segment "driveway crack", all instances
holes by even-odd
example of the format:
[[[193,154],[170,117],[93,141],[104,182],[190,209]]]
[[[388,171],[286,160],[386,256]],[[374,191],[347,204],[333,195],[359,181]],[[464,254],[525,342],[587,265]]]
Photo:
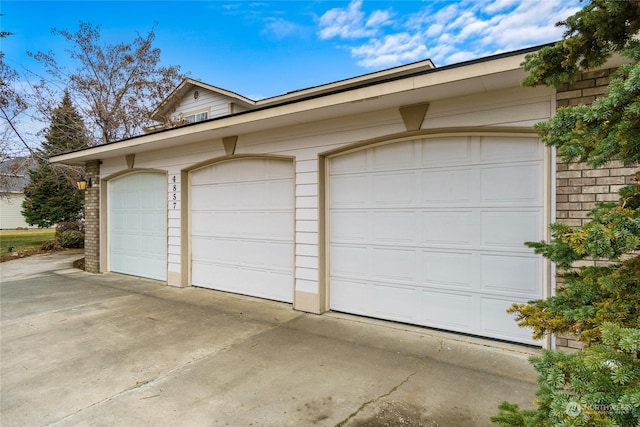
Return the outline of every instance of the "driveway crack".
[[[365,402],[345,419],[336,425],[335,427],[342,427],[344,426],[361,412],[370,405],[375,403],[382,399],[391,395],[410,380],[414,376],[424,368],[422,365],[420,368],[408,375],[405,379],[385,393],[371,399]]]

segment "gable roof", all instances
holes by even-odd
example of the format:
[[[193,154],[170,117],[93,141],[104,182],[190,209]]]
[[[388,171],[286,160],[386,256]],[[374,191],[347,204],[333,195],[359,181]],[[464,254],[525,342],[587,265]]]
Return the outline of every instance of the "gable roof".
[[[370,83],[436,68],[430,58],[412,63],[338,81],[289,92],[260,100],[253,100],[228,90],[214,86],[189,78],[184,79],[180,84],[151,114],[151,118],[158,121],[162,121],[182,98],[194,88],[202,88],[231,99],[250,109],[301,98],[312,94],[317,95],[340,89],[346,89],[365,82]]]
[[[177,103],[190,91],[195,88],[202,88],[218,94],[232,99],[248,107],[252,107],[255,105],[255,101],[233,92],[189,78],[185,78],[178,86],[153,112],[151,115],[152,120],[162,121]]]
[[[87,161],[98,160],[195,143],[316,121],[332,119],[373,111],[492,91],[520,86],[520,81],[527,75],[521,65],[527,54],[536,51],[547,45],[542,45],[436,68],[429,68],[422,62],[297,91],[255,102],[253,109],[142,135],[53,157],[49,161],[70,164],[82,164]]]

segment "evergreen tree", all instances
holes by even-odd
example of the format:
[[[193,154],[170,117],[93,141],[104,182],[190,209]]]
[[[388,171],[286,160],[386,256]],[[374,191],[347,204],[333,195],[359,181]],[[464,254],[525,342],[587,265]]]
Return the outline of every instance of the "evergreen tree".
[[[640,426],[640,255],[640,172],[633,183],[621,189],[619,203],[601,203],[591,213],[591,222],[576,228],[554,223],[551,227],[551,243],[537,242],[527,244],[554,262],[564,273],[565,286],[550,298],[512,306],[520,325],[533,328],[534,336],[539,338],[549,333],[574,333],[583,344],[583,350],[569,354],[548,350],[530,360],[538,373],[537,410],[523,410],[505,401],[493,421],[503,426]],[[563,40],[528,56],[523,66],[530,74],[524,85],[557,85],[574,81],[581,72],[601,66],[614,54],[620,54],[629,61],[613,74],[606,96],[596,99],[591,106],[582,105],[560,108],[552,119],[536,126],[545,144],[554,146],[564,161],[581,161],[596,167],[615,160],[635,167],[640,161],[640,43],[637,36],[640,29],[640,2],[636,0],[593,0],[579,12],[560,24],[567,27]],[[574,262],[586,259],[605,261],[587,267],[571,268]]]
[[[22,213],[26,221],[31,225],[36,225],[40,227],[49,227],[58,223],[77,220],[81,218],[84,199],[83,194],[76,187],[75,183],[80,176],[81,171],[61,165],[51,165],[47,159],[52,156],[76,150],[87,147],[88,138],[82,118],[77,112],[70,99],[69,93],[65,91],[61,104],[53,111],[50,125],[39,153],[37,166],[29,171],[30,182],[24,189],[25,198]]]
[[[82,118],[72,103],[69,92],[65,90],[63,98],[60,105],[53,110],[51,117],[51,124],[45,136],[45,141],[42,142],[40,152],[44,158],[48,158],[57,155],[88,147],[88,138],[86,129]]]

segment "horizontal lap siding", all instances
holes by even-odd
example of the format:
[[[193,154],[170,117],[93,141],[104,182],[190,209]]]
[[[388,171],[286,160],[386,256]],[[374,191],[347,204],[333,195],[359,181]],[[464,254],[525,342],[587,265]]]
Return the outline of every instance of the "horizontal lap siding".
[[[209,118],[220,117],[229,114],[229,105],[231,99],[221,95],[214,93],[202,88],[197,88],[189,91],[180,103],[173,115],[176,117],[182,114],[186,116],[199,112],[206,111],[209,113]],[[198,90],[199,96],[197,100],[193,97],[195,90]]]
[[[257,133],[239,135],[235,155],[279,155],[295,157],[296,254],[298,262],[296,266],[296,289],[311,293],[318,293],[319,259],[319,198],[318,154],[324,152],[367,140],[401,133],[406,130],[396,107],[374,112],[309,123],[299,124]],[[549,117],[552,96],[546,88],[529,89],[516,88],[506,91],[487,92],[478,95],[431,102],[422,128],[482,126],[532,126],[531,111],[535,111],[535,121]],[[177,208],[173,209],[173,191],[168,192],[167,205],[169,212],[169,271],[177,273],[181,271],[180,256],[181,214],[180,205],[184,199],[180,193],[180,171],[203,161],[221,157],[225,155],[221,139],[136,154],[134,167],[168,170],[169,190],[173,186],[172,178],[176,177],[177,189],[175,193]],[[126,169],[126,160],[122,157],[114,159],[105,159],[100,176],[105,177]]]

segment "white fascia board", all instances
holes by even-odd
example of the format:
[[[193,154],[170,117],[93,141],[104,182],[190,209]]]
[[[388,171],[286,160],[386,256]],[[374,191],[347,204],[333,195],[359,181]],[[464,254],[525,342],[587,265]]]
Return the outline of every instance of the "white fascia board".
[[[194,124],[145,135],[53,157],[49,160],[55,163],[81,164],[89,160],[95,160],[221,138],[226,136],[237,135],[266,130],[284,126],[376,110],[418,102],[428,102],[432,100],[483,92],[519,84],[519,80],[525,75],[520,65],[524,59],[525,54],[499,58],[494,60],[438,69],[426,73],[344,90],[257,109]]]

